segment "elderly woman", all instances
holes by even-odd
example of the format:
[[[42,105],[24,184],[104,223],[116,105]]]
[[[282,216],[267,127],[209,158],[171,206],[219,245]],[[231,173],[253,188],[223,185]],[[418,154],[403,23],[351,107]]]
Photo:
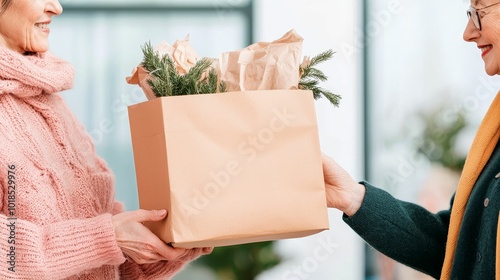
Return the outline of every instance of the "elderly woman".
[[[0,0],[0,210],[0,246],[1,250],[0,279],[169,279],[188,262],[203,254],[211,253],[210,247],[188,250],[171,248],[165,244],[140,223],[164,219],[167,213],[163,210],[153,211],[140,210],[125,212],[122,205],[114,200],[113,175],[104,162],[96,155],[91,139],[69,110],[58,92],[69,89],[73,81],[73,67],[48,52],[49,26],[53,17],[63,12],[58,0]]]
[[[500,225],[499,221],[500,201],[500,146],[498,142],[500,134],[500,94],[497,94],[478,131],[470,151],[456,192],[451,201],[451,208],[434,214],[414,204],[397,200],[385,192],[365,182],[359,184],[330,158],[324,156],[324,166],[328,205],[344,212],[344,221],[372,246],[393,259],[436,278],[445,279],[500,279]],[[472,2],[468,12],[469,20],[462,37],[468,42],[474,42],[480,50],[486,71],[490,75],[500,74],[500,2],[492,0],[478,0]]]

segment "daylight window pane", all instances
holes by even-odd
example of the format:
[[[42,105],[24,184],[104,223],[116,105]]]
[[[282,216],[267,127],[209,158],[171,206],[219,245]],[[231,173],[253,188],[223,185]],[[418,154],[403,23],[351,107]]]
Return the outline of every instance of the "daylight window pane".
[[[175,6],[194,6],[192,7],[200,6],[223,7],[239,7],[247,5],[251,0],[139,0],[141,1],[135,0],[61,0],[60,2],[63,6],[84,5],[86,6],[91,5],[118,5],[123,6],[132,4],[147,5]]]
[[[93,138],[98,152],[105,159],[116,174],[117,200],[123,201],[128,209],[138,208],[136,195],[134,169],[130,140],[127,106],[145,101],[145,97],[139,87],[126,84],[125,79],[142,59],[141,45],[149,41],[154,45],[167,40],[171,45],[178,39],[183,39],[189,34],[191,43],[200,57],[216,57],[222,52],[239,49],[247,45],[248,33],[247,20],[243,14],[227,12],[221,15],[212,11],[191,13],[187,11],[176,13],[165,11],[133,12],[102,11],[82,12],[74,9],[54,19],[51,35],[51,51],[70,62],[76,69],[76,76],[74,88],[63,94],[65,100]]]

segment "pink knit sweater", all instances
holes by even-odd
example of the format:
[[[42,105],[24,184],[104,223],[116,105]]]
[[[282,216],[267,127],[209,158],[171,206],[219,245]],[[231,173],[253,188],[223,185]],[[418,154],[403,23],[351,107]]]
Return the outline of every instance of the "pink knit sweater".
[[[67,63],[58,59],[49,53],[36,56],[24,56],[0,47],[0,251],[0,279],[169,279],[189,261],[203,253],[201,249],[191,250],[179,260],[148,265],[138,265],[125,259],[117,244],[111,218],[113,214],[123,211],[122,205],[114,200],[114,178],[106,163],[96,155],[91,139],[67,107],[58,92],[70,88],[73,80],[73,68]]]

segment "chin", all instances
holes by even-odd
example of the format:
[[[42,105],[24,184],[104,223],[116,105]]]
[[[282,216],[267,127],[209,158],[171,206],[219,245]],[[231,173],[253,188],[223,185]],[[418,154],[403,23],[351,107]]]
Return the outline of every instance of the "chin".
[[[32,46],[28,49],[24,50],[28,53],[42,53],[47,52],[49,48],[48,44],[37,44],[39,45]]]
[[[500,74],[500,69],[497,65],[497,67],[494,67],[486,65],[485,67],[485,71],[489,76],[493,76],[499,74]]]
[[[490,71],[486,70],[487,75],[492,76],[499,74],[498,72]]]

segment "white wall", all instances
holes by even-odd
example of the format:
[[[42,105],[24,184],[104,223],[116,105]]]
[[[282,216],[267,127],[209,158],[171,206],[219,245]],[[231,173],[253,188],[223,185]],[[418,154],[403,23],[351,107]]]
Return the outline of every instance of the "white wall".
[[[360,1],[318,0],[305,1],[301,0],[255,0],[256,26],[255,41],[272,41],[291,29],[295,29],[304,39],[303,55],[314,55],[331,48],[337,52],[333,60],[324,64],[323,69],[331,80],[323,86],[343,96],[339,109],[335,108],[323,99],[316,102],[321,144],[323,152],[333,157],[356,178],[362,179],[362,105],[361,48],[354,43],[356,31],[360,30],[361,14]],[[335,210],[330,210],[330,230],[307,238],[279,242],[278,249],[285,257],[285,261],[277,268],[263,275],[258,280],[338,279],[353,280],[364,279],[364,258],[363,243],[341,219],[341,214]],[[314,253],[329,244],[334,244],[326,257]]]

